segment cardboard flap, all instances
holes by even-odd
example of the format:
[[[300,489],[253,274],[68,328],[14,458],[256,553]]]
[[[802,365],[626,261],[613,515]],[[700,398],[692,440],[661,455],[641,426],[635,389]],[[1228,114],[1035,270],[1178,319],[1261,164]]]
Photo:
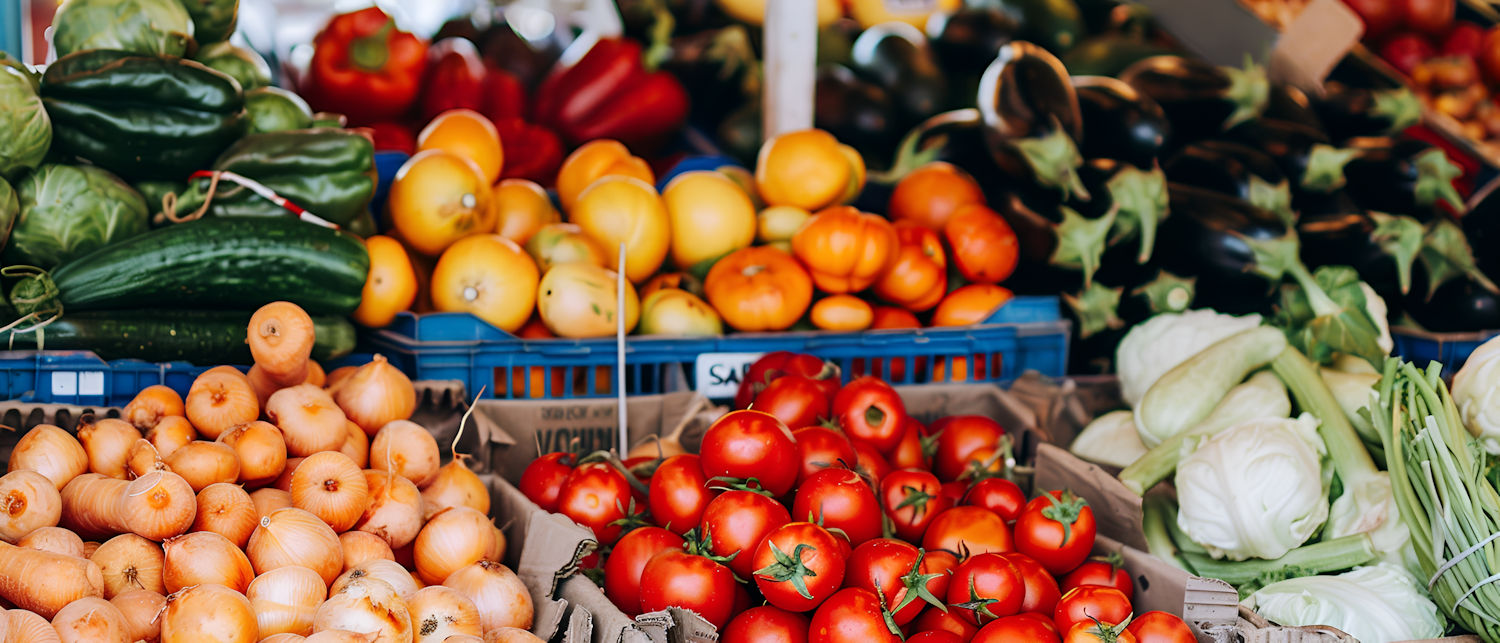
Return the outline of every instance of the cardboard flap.
[[[575,610],[581,608],[587,610],[592,617],[592,643],[665,643],[665,639],[659,640],[654,639],[633,620],[617,609],[604,594],[602,590],[586,577],[580,575],[569,578],[562,583],[560,596],[574,605]]]
[[[1188,49],[1212,64],[1237,67],[1242,67],[1244,54],[1248,52],[1258,60],[1264,61],[1277,42],[1278,32],[1234,0],[1141,0],[1151,10],[1155,21]]]
[[[1047,490],[1070,489],[1076,494],[1088,500],[1093,511],[1099,533],[1106,534],[1137,550],[1147,551],[1148,547],[1142,529],[1142,499],[1131,492],[1104,468],[1078,459],[1063,449],[1049,444],[1042,444],[1038,446],[1034,488]]]
[[[897,390],[906,406],[908,415],[924,423],[930,423],[940,418],[952,415],[984,415],[996,420],[1008,431],[1019,433],[1025,429],[1035,429],[1038,425],[1036,413],[1024,401],[995,385],[953,384],[898,386]]]
[[[674,621],[669,609],[637,615],[635,620],[638,627],[647,633],[653,641],[670,641],[669,637]]]
[[[1060,445],[1071,444],[1076,435],[1093,419],[1094,412],[1086,406],[1079,393],[1079,388],[1073,379],[1053,380],[1034,371],[1027,371],[1013,383],[1008,392],[1012,396],[1018,398],[1035,411],[1037,423],[1035,427],[1043,441]]]
[[[1321,94],[1322,82],[1332,70],[1359,41],[1364,31],[1364,25],[1359,16],[1340,0],[1311,0],[1291,23],[1284,28],[1271,57],[1268,72],[1270,81],[1290,85],[1307,92]]]
[[[692,611],[679,608],[672,607],[668,609],[672,616],[675,625],[669,632],[668,643],[717,643],[719,636],[714,626]]]
[[[574,605],[569,612],[567,626],[564,630],[561,643],[592,643],[592,616],[588,610]],[[557,601],[566,607],[568,601]]]

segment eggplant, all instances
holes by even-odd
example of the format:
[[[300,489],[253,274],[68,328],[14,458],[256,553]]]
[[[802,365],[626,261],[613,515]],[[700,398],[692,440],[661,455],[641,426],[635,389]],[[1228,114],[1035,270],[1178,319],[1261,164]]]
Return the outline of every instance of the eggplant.
[[[1106,158],[1115,159],[1144,169],[1156,166],[1158,156],[1170,135],[1171,129],[1162,108],[1149,98],[1118,79],[1096,76],[1075,76],[1071,79],[1077,95],[1084,133],[1081,151],[1085,158]]]
[[[1471,279],[1456,279],[1447,282],[1438,288],[1429,299],[1414,292],[1405,298],[1404,307],[1405,313],[1425,330],[1436,332],[1473,332],[1500,328],[1500,296]]]
[[[1162,269],[1185,278],[1197,278],[1194,308],[1208,307],[1229,314],[1269,313],[1275,298],[1275,283],[1252,270],[1257,260],[1245,238],[1268,240],[1284,237],[1288,229],[1282,219],[1274,213],[1256,207],[1243,200],[1206,189],[1168,183],[1172,215],[1163,221],[1157,243],[1162,250],[1155,255]]]
[[[1210,140],[1192,144],[1182,149],[1163,165],[1167,178],[1175,183],[1209,189],[1245,200],[1257,207],[1276,213],[1289,223],[1296,219],[1292,211],[1289,182],[1275,161],[1259,150],[1231,142]]]
[[[1177,54],[1178,50],[1158,44],[1131,34],[1110,33],[1088,37],[1060,58],[1072,75],[1116,76],[1135,63],[1152,57]]]
[[[562,55],[565,46],[558,29],[537,40],[529,40],[523,37],[508,23],[496,20],[484,32],[479,47],[484,60],[493,62],[503,69],[517,76],[525,86],[533,90],[539,85]]]
[[[1079,180],[1077,169],[1084,161],[1075,143],[1082,138],[1082,122],[1077,97],[1066,70],[1056,57],[1034,44],[1018,41],[1004,45],[981,79],[978,102],[985,140],[997,165],[1009,174],[1061,192],[1063,199],[1087,200],[1090,195]]]
[[[819,67],[815,87],[814,124],[860,152],[869,167],[880,169],[895,150],[899,133],[893,122],[894,107],[888,93],[877,85],[861,80],[850,70],[842,65],[828,64]]]
[[[966,6],[950,13],[938,13],[929,18],[926,31],[931,46],[946,73],[958,75],[972,75],[977,78],[996,57],[1002,46],[1016,39],[1021,30],[1021,24],[1017,17],[993,7],[980,7]]]
[[[895,21],[877,25],[865,30],[854,42],[851,52],[851,64],[853,71],[883,88],[891,98],[896,118],[895,126],[904,131],[948,107],[948,83],[931,50],[923,33],[907,23]]]
[[[1061,55],[1073,47],[1088,34],[1081,11],[1074,0],[987,0],[984,4],[993,6],[1019,20],[1022,27],[1020,37],[1029,42],[1034,43],[1057,55]]]
[[[1461,219],[1465,233],[1473,249],[1477,264],[1485,273],[1493,278],[1500,273],[1500,188],[1500,182],[1492,181],[1483,189],[1475,194],[1471,199],[1473,206]]]
[[[1196,296],[1196,277],[1183,278],[1163,270],[1158,269],[1152,279],[1129,289],[1121,301],[1118,314],[1127,324],[1134,325],[1160,313],[1180,313],[1189,309]]]
[[[1265,110],[1269,96],[1269,86],[1264,69],[1247,58],[1245,69],[1215,66],[1199,60],[1176,56],[1157,56],[1139,61],[1121,72],[1120,79],[1154,100],[1162,107],[1172,125],[1172,147],[1179,147],[1191,142],[1220,134],[1244,122],[1258,118]]]
[[[1440,212],[1439,204],[1446,204],[1456,214],[1464,214],[1464,201],[1452,181],[1462,175],[1462,169],[1450,161],[1442,149],[1429,143],[1413,139],[1361,139],[1359,143],[1370,145],[1359,149],[1358,156],[1349,162],[1344,171],[1348,193],[1364,208],[1391,213],[1411,215],[1425,222],[1434,219]]]
[[[1309,195],[1300,211],[1297,225],[1303,261],[1311,270],[1326,265],[1346,265],[1354,268],[1367,283],[1386,301],[1397,306],[1411,287],[1412,265],[1422,247],[1425,231],[1421,223],[1410,217],[1365,211],[1342,189],[1327,194]]]
[[[1264,152],[1276,162],[1290,181],[1295,195],[1301,192],[1330,192],[1346,184],[1345,169],[1358,152],[1351,149],[1333,147],[1323,132],[1298,123],[1265,118],[1236,127],[1229,132],[1227,138]]]
[[[1076,293],[1062,293],[1065,315],[1073,321],[1068,354],[1068,373],[1073,374],[1096,375],[1112,373],[1114,369],[1114,361],[1118,346],[1128,329],[1126,323],[1119,317],[1118,312],[1124,289],[1119,287],[1111,288],[1096,282]]]
[[[1324,96],[1312,100],[1312,106],[1326,126],[1329,136],[1336,141],[1362,137],[1377,137],[1394,135],[1421,121],[1421,104],[1415,94],[1407,87],[1391,78],[1360,57],[1349,54],[1335,67],[1324,84]]]
[[[1266,109],[1261,117],[1296,123],[1320,131],[1326,131],[1323,122],[1311,106],[1311,102],[1305,93],[1294,87],[1272,84]]]

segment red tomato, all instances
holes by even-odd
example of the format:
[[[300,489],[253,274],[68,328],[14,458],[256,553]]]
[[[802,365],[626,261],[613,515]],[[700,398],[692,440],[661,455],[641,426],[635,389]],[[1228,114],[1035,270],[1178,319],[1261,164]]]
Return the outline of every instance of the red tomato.
[[[772,380],[785,375],[800,375],[811,378],[824,386],[825,393],[831,398],[837,391],[841,383],[837,367],[812,355],[791,353],[787,351],[777,351],[764,355],[751,365],[735,396],[735,409],[747,409],[759,393],[766,389]]]
[[[968,415],[946,417],[936,421],[929,428],[930,432],[938,438],[934,461],[934,473],[944,482],[958,479],[969,466],[971,456],[975,451],[986,448],[992,449],[996,448],[1005,432],[1003,428],[993,420],[982,416]]]
[[[664,551],[682,549],[685,540],[678,535],[658,527],[642,527],[633,530],[621,538],[611,551],[604,564],[604,589],[607,596],[622,612],[632,616],[640,614],[640,603],[641,575],[648,561],[656,555]]]
[[[632,502],[630,485],[624,475],[608,463],[598,462],[583,465],[573,470],[564,482],[558,500],[558,511],[579,524],[592,530],[599,543],[606,546],[614,544],[621,534],[622,526],[614,523],[627,517],[625,510]]]
[[[1167,612],[1151,611],[1134,618],[1126,629],[1141,643],[1193,643],[1197,640],[1189,626],[1180,618]]]
[[[852,443],[840,430],[822,426],[813,426],[794,430],[793,435],[797,442],[798,453],[801,463],[796,482],[796,486],[801,486],[809,476],[825,468],[846,468],[857,464],[857,454]]]
[[[1071,631],[1074,625],[1081,622],[1092,623],[1091,618],[1107,623],[1122,623],[1131,615],[1132,609],[1129,599],[1122,593],[1117,590],[1096,586],[1082,586],[1071,590],[1064,595],[1059,602],[1053,616],[1053,621],[1061,631]]]
[[[1000,478],[986,478],[974,484],[963,498],[962,504],[983,507],[994,512],[1008,523],[1016,521],[1027,504],[1025,493],[1013,482]]]
[[[987,553],[1002,553],[1016,550],[1009,527],[993,512],[979,507],[959,506],[940,513],[928,527],[922,541],[923,548],[930,551],[942,549],[957,555]]]
[[[843,387],[834,398],[832,411],[840,425],[853,440],[867,442],[882,454],[892,452],[904,435],[905,405],[893,387],[879,378],[867,376],[853,380]]]
[[[1026,594],[1024,578],[1015,565],[998,554],[986,553],[972,556],[959,564],[952,572],[953,576],[947,594],[947,599],[950,609],[972,624],[982,626],[996,619],[1020,613]]]
[[[963,640],[957,635],[950,632],[938,630],[930,630],[916,633],[906,639],[906,643],[963,643]]]
[[[794,522],[779,527],[764,539],[754,554],[754,582],[771,605],[794,612],[811,611],[840,589],[846,570],[846,557],[835,536],[821,526],[805,522]]]
[[[774,379],[754,400],[753,409],[771,414],[794,430],[819,424],[822,419],[830,417],[831,401],[818,381],[798,375],[788,375]]]
[[[1017,553],[998,554],[1015,565],[1022,575],[1026,592],[1021,611],[1025,613],[1033,613],[1045,615],[1050,618],[1054,611],[1061,594],[1057,581],[1038,563],[1025,555]]]
[[[752,607],[752,599],[744,583],[735,582],[735,598],[732,610],[730,616],[731,620]]]
[[[544,510],[550,512],[558,512],[558,500],[563,483],[572,471],[577,458],[570,452],[556,452],[544,455],[534,461],[524,470],[518,485],[519,489],[525,496]]]
[[[932,631],[939,631],[951,633],[958,637],[963,643],[968,643],[978,632],[979,628],[956,615],[956,610],[951,609],[947,611],[932,609],[923,611],[911,625],[912,629],[917,632]]]
[[[790,516],[783,505],[759,493],[738,490],[724,492],[709,503],[703,514],[700,535],[706,535],[710,540],[709,550],[714,556],[735,557],[726,564],[741,578],[748,579],[754,573],[754,553],[766,536],[777,528],[790,522]]]
[[[1138,643],[1137,639],[1126,629],[1117,624],[1090,621],[1077,623],[1069,631],[1063,643]]]
[[[680,550],[669,550],[656,555],[645,564],[640,583],[640,613],[654,612],[673,606],[692,610],[717,628],[723,628],[728,622],[735,602],[736,583],[734,574],[725,566],[701,556],[692,555]]]
[[[1088,556],[1094,545],[1096,529],[1093,513],[1086,500],[1076,496],[1069,491],[1053,491],[1030,501],[1015,525],[1015,540],[1016,550],[1034,559],[1054,575],[1066,574],[1079,566]]]
[[[808,632],[810,623],[806,616],[768,605],[748,609],[735,617],[722,632],[719,637],[719,643],[807,643]]]
[[[1060,586],[1061,591],[1065,592],[1079,586],[1100,586],[1109,587],[1122,592],[1129,599],[1133,599],[1133,583],[1129,573],[1122,568],[1123,558],[1119,552],[1113,552],[1106,558],[1095,558],[1085,562],[1062,579]]]
[[[855,472],[841,469],[825,469],[812,475],[797,490],[791,516],[821,525],[826,528],[842,530],[847,536],[851,545],[856,547],[868,540],[879,537],[882,532],[881,508],[870,486]]]
[[[966,496],[969,489],[969,485],[968,481],[962,480],[954,481],[942,483],[942,494],[952,500],[955,505],[959,504],[962,499]]]
[[[877,487],[887,474],[888,475],[894,470],[886,459],[872,446],[865,442],[856,440],[853,444],[856,454],[856,471],[862,476],[868,480],[872,487]]]
[[[1477,60],[1490,81],[1494,82],[1500,78],[1500,26],[1490,28],[1485,34],[1482,43],[1482,47]]]
[[[886,516],[891,520],[895,534],[908,542],[920,543],[928,527],[939,514],[952,507],[952,500],[943,496],[941,492],[941,485],[935,476],[925,471],[902,470],[891,473],[882,479],[880,486],[880,499]]]
[[[998,619],[980,628],[972,643],[1011,643],[1019,641],[1030,643],[1061,643],[1056,627],[1048,617],[1033,613],[1024,613]]]
[[[621,461],[625,468],[635,479],[641,483],[639,489],[636,485],[631,485],[632,497],[636,503],[637,508],[642,512],[647,510],[649,498],[649,487],[652,474],[661,461],[655,456],[646,455],[629,458]]]
[[[1452,29],[1443,40],[1440,50],[1442,57],[1463,57],[1476,58],[1480,55],[1485,32],[1483,28],[1473,22],[1465,21],[1456,21]]]
[[[394,122],[379,122],[367,126],[372,132],[374,151],[398,151],[411,155],[415,155],[417,144],[417,138],[410,128],[402,124]]]
[[[939,560],[930,568],[923,553],[913,545],[893,539],[879,538],[867,542],[854,549],[850,556],[844,578],[845,586],[865,589],[885,598],[887,610],[891,611],[896,625],[905,625],[917,617],[927,605],[943,606],[942,597],[946,596],[950,580],[946,571],[949,561]],[[920,589],[926,589],[925,596]]]
[[[1403,25],[1408,28],[1434,36],[1444,35],[1453,25],[1456,8],[1456,0],[1404,0],[1405,10]]]
[[[1411,32],[1403,32],[1391,36],[1380,46],[1379,54],[1385,61],[1404,73],[1410,75],[1417,66],[1436,55],[1436,51],[1432,44],[1424,35]]]
[[[1355,11],[1361,18],[1365,24],[1365,38],[1374,39],[1396,28],[1403,19],[1401,6],[1394,0],[1343,0],[1345,4]]]
[[[925,440],[925,427],[918,421],[908,416],[904,421],[905,425],[901,441],[897,445],[888,455],[888,461],[894,469],[915,469],[930,470],[932,464],[926,453],[927,443],[936,441]]]
[[[795,438],[783,422],[768,414],[753,410],[732,412],[720,418],[704,434],[700,450],[702,471],[709,478],[726,477],[744,480],[755,479],[759,486],[777,497],[784,496],[796,482],[799,465]]]
[[[656,469],[650,480],[648,505],[654,524],[681,535],[701,524],[704,511],[717,492],[709,488],[709,483],[701,468],[699,456],[687,454],[667,458]]]
[[[856,588],[848,588],[839,591],[823,603],[814,614],[809,631],[809,643],[901,643],[900,633],[893,632],[886,622],[880,601],[872,591]]]

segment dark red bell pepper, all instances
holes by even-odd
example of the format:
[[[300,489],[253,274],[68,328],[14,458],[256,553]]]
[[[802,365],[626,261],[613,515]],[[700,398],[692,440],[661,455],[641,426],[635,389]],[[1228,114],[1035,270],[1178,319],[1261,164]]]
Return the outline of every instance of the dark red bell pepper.
[[[555,68],[544,81],[538,91],[535,109],[538,121],[556,130],[571,144],[576,145],[595,139],[606,138],[618,140],[640,153],[660,145],[686,121],[689,104],[687,92],[676,78],[669,73],[647,69],[642,60],[642,48],[637,42],[627,39],[601,39],[573,66]]]
[[[516,118],[527,119],[529,99],[526,87],[517,76],[495,64],[486,62],[486,79],[483,91],[483,106],[479,111],[494,122]]]
[[[426,65],[427,44],[416,36],[396,29],[394,21],[378,7],[372,7],[351,13],[335,16],[314,41],[315,48],[305,84],[299,92],[315,110],[346,114],[354,125],[363,125],[399,118],[410,109],[420,92]]]
[[[518,118],[494,121],[505,151],[505,163],[501,178],[524,178],[535,182],[545,187],[552,186],[563,158],[563,149],[561,140],[555,133],[543,126],[528,123]]]
[[[420,113],[422,122],[428,122],[443,112],[453,109],[467,109],[478,111],[483,107],[486,78],[486,68],[475,45],[465,38],[447,38],[434,44],[429,51],[426,87],[421,98]]]
[[[416,153],[417,141],[416,136],[409,127],[399,123],[388,121],[383,121],[367,126],[372,132],[373,142],[375,151],[397,151],[412,155]]]

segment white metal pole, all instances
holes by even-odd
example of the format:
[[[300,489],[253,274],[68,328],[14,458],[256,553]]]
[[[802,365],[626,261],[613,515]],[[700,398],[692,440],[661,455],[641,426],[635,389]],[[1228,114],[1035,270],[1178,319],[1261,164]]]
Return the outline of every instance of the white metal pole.
[[[817,20],[817,2],[810,0],[768,0],[764,25],[765,53],[763,104],[763,131],[766,138],[785,132],[812,128],[814,121],[814,99],[816,64]]]
[[[617,282],[617,307],[616,311],[617,329],[617,383],[620,456],[623,458],[629,449],[626,410],[626,359],[625,355],[626,315],[626,245],[623,241],[619,246]]]

